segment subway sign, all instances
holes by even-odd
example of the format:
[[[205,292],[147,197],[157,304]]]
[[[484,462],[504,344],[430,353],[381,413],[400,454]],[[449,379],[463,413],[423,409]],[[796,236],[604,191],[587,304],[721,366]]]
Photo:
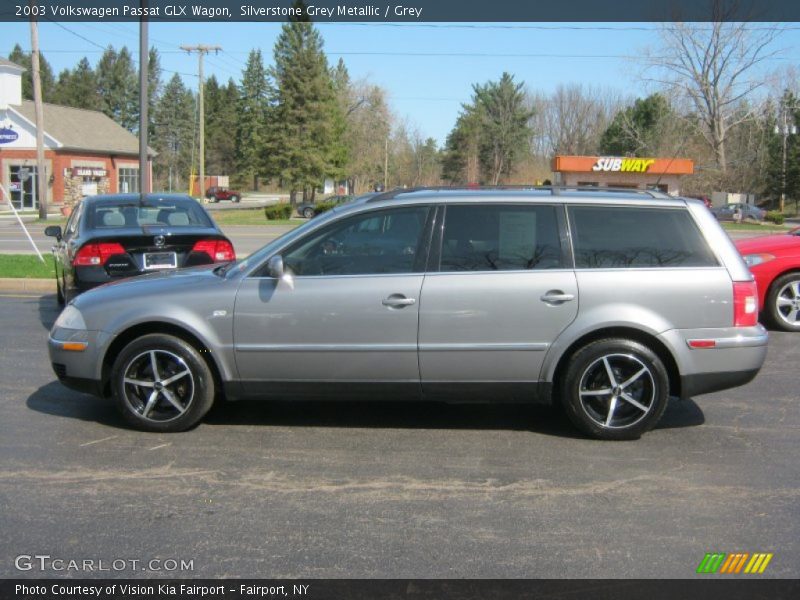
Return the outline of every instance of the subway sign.
[[[644,173],[646,173],[655,162],[655,159],[649,158],[629,158],[607,157],[600,157],[592,167],[592,171]]]

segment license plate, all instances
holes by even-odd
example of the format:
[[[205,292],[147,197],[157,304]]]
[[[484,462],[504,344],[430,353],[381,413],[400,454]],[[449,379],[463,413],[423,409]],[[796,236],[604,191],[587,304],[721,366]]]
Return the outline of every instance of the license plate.
[[[144,269],[166,269],[177,268],[177,257],[175,252],[163,252],[159,253],[144,253]]]

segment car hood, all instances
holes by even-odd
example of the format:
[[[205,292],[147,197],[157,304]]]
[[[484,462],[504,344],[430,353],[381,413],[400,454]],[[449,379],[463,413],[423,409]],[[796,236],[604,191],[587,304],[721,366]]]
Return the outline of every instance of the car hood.
[[[735,244],[740,253],[744,255],[749,254],[787,250],[794,248],[800,250],[800,236],[787,234],[777,234],[751,238],[736,240]]]
[[[165,297],[176,293],[187,294],[203,288],[224,282],[225,278],[214,273],[214,269],[221,265],[212,264],[172,271],[160,271],[130,278],[110,282],[90,290],[78,296],[73,302],[77,309],[85,308],[101,303],[124,301],[145,296],[151,296],[157,303],[159,295]]]

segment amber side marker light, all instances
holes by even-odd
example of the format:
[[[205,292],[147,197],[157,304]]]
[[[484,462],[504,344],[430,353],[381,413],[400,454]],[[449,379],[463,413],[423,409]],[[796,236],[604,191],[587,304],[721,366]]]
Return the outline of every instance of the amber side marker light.
[[[62,342],[61,347],[62,350],[71,351],[81,352],[85,350],[88,346],[88,344],[84,342]]]

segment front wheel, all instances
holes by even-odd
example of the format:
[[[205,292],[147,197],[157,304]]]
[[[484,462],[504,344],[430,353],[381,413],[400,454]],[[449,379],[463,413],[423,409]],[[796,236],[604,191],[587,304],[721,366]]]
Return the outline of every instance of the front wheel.
[[[117,406],[127,421],[140,430],[161,432],[174,432],[186,430],[199,422],[212,406],[215,392],[214,380],[209,366],[195,348],[180,338],[163,334],[149,334],[136,339],[127,345],[118,356],[112,369],[112,385]]]
[[[234,195],[235,196],[231,196],[231,198],[230,198],[233,203],[237,203],[241,200],[240,199],[238,196]]]
[[[662,361],[652,350],[640,343],[632,340],[614,338],[593,342],[578,350],[571,358],[560,387],[561,399],[568,416],[575,426],[591,437],[608,440],[626,440],[637,439],[659,421],[667,405],[669,383],[667,373]]]
[[[766,300],[766,309],[772,325],[785,331],[800,332],[800,272],[794,272],[782,276],[776,279],[770,287]]]
[[[315,210],[311,207],[307,207],[303,209],[303,217],[310,219],[314,217],[315,215]]]

